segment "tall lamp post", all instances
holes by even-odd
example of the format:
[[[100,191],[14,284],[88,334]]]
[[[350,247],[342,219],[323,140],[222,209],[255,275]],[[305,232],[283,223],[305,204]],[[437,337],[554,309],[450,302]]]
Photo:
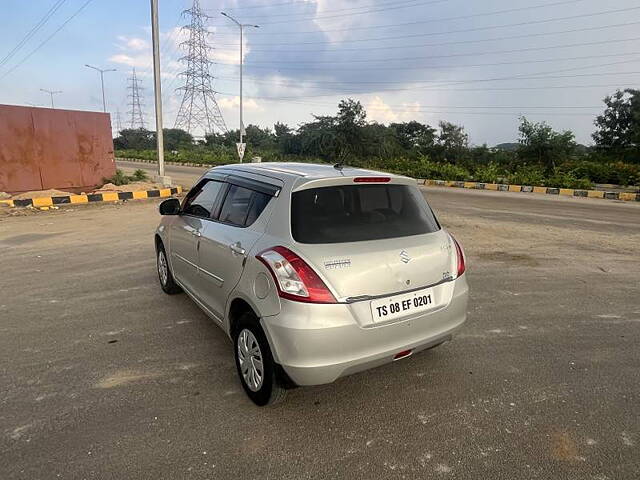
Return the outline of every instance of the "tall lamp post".
[[[153,53],[154,87],[155,103],[156,125],[156,136],[158,160],[158,172],[157,181],[168,187],[171,183],[171,177],[165,176],[164,161],[163,124],[162,113],[162,98],[161,87],[160,64],[159,34],[158,17],[158,0],[150,0],[151,6],[152,39]]]
[[[104,73],[110,72],[114,72],[117,70],[115,69],[103,69],[87,64],[84,65],[87,67],[93,69],[99,72],[100,74],[101,82],[102,94],[103,108],[103,112],[106,113],[106,103],[105,99],[104,80]]]
[[[240,99],[239,103],[240,111],[240,124],[239,145],[239,149],[238,151],[241,163],[244,153],[243,138],[244,134],[243,113],[243,31],[245,27],[259,28],[259,26],[254,24],[243,24],[224,12],[221,12],[221,14],[231,20],[239,27],[240,33]],[[242,156],[240,153],[242,150]]]
[[[57,94],[62,93],[62,91],[53,91],[40,88],[41,91],[49,94],[51,99],[51,108],[54,109],[54,95]]]

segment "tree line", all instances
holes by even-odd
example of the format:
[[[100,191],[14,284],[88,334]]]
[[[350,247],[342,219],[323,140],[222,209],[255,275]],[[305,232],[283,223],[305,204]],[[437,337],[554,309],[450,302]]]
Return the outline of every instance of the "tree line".
[[[594,145],[590,147],[577,144],[572,131],[556,131],[545,122],[534,122],[524,117],[520,118],[518,142],[491,147],[472,145],[463,126],[441,120],[436,127],[415,121],[392,123],[388,125],[367,121],[365,108],[359,101],[348,99],[339,102],[336,115],[313,116],[313,120],[294,127],[277,122],[272,129],[251,125],[246,128],[247,156],[261,156],[263,161],[321,161],[390,170],[414,176],[457,180],[502,181],[513,183],[557,185],[589,188],[592,183],[640,184],[640,90],[618,90],[604,99],[604,112],[595,119]],[[164,129],[165,149],[171,160],[218,164],[236,162],[235,145],[238,138],[238,129],[221,134],[211,134],[198,141],[182,130]],[[115,148],[133,156],[153,158],[156,133],[145,130],[123,130],[114,141]]]

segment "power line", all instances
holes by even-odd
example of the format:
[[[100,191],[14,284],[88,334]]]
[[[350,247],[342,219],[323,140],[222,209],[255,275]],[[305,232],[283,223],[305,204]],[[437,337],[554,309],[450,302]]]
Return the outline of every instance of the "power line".
[[[567,68],[555,70],[540,72],[533,74],[520,74],[511,76],[472,80],[442,83],[435,88],[431,87],[422,87],[382,89],[372,93],[392,91],[410,91],[414,92],[418,89],[421,91],[441,91],[439,87],[456,86],[463,84],[496,81],[522,79],[528,75],[536,79],[551,79],[553,74],[590,68],[599,68],[625,62],[614,62],[603,64]],[[327,94],[302,95],[286,97],[263,97],[283,100],[288,99],[330,96],[363,93],[358,91],[352,91],[350,92],[334,92]],[[561,87],[517,87],[515,88],[486,88],[485,91],[534,90],[545,88],[559,88]],[[578,77],[581,75],[571,75],[567,76],[556,76],[556,78],[571,78]],[[451,91],[475,91],[472,89],[448,89]],[[575,86],[575,88],[585,88],[582,86]],[[561,88],[569,88],[569,87],[562,86]],[[256,99],[261,97],[252,97]]]
[[[310,3],[302,3],[298,0],[289,1],[278,3],[262,4],[258,4],[244,5],[240,7],[225,7],[225,10],[246,10],[250,9],[253,10],[259,8],[270,8],[277,7],[285,5],[310,6],[315,5]],[[378,2],[384,4],[390,4],[397,3],[397,0],[390,2]]]
[[[514,77],[487,79],[480,79],[447,83],[438,85],[436,82],[435,88],[431,87],[392,88],[378,89],[372,92],[362,92],[362,90],[343,90],[336,92],[326,89],[310,87],[309,88],[322,91],[331,91],[332,93],[318,95],[317,94],[285,97],[278,97],[281,99],[321,96],[343,95],[369,93],[374,94],[382,92],[423,91],[440,91],[438,87],[463,85],[473,83],[481,83],[499,81],[526,80],[543,80],[569,78],[578,78],[598,76],[608,76],[624,74],[636,75],[640,74],[640,70],[635,72],[610,73],[594,74],[562,75],[539,76],[529,77]],[[548,87],[524,87],[523,90],[530,89],[543,89]],[[459,90],[451,89],[454,92]],[[252,97],[256,99],[261,97]],[[494,90],[489,88],[486,90]],[[406,83],[411,84],[411,82]]]
[[[54,4],[45,14],[38,22],[18,43],[7,55],[0,60],[0,66],[5,64],[21,49],[23,45],[31,39],[46,23],[55,13],[67,0],[57,0]]]
[[[634,7],[583,14],[514,23],[454,30],[449,30],[441,32],[435,32],[390,36],[373,38],[347,39],[341,40],[338,44],[380,41],[397,40],[411,38],[427,37],[445,35],[449,35],[457,33],[466,33],[482,31],[542,24],[552,22],[599,16],[615,13],[622,13],[640,9],[640,6]],[[294,45],[330,45],[334,42],[318,41],[313,42],[295,42]],[[260,42],[260,46],[291,46],[293,42],[288,42],[268,43]],[[623,26],[626,24],[615,24],[598,27],[588,27],[593,29],[600,28],[607,28],[619,26]],[[274,50],[260,48],[258,49],[252,48],[252,52],[263,51],[267,51],[271,52]],[[549,34],[556,33],[569,33],[582,30],[568,30],[560,32],[549,32]],[[221,46],[238,47],[238,44],[218,44]],[[538,36],[545,35],[548,33],[539,33],[530,36]],[[315,50],[298,50],[301,52],[311,52]],[[481,39],[476,41],[490,41]],[[405,48],[405,46],[399,46],[398,48]],[[395,48],[393,47],[381,47],[384,48]],[[340,49],[341,52],[346,49]],[[363,48],[358,48],[359,51]]]
[[[544,80],[553,79],[593,77],[625,75],[640,75],[640,70],[633,72],[621,72],[611,73],[589,74],[565,75],[537,76],[510,77],[502,79],[498,78],[494,79],[479,79],[464,81],[456,81],[449,83],[438,85],[438,82],[430,82],[437,84],[434,86],[452,86],[473,83],[479,83],[501,81],[526,80]],[[414,91],[433,90],[429,87],[425,87],[419,86],[410,88],[392,88],[376,90],[370,93],[385,92]],[[348,94],[361,93],[363,90],[344,90],[333,94]],[[307,88],[323,91],[334,91],[326,88],[312,86]],[[408,84],[414,83],[409,81]],[[287,86],[292,88],[292,85]]]
[[[549,76],[542,74],[538,74],[528,75],[524,74],[513,76],[484,79],[454,80],[447,80],[447,84],[454,84],[499,81],[524,80],[533,80],[557,78],[573,78],[593,76],[602,76],[621,75],[640,74],[640,71],[632,72],[615,72],[593,73],[558,76]],[[434,84],[442,83],[442,80],[426,80],[414,81],[409,79],[400,81],[317,81],[316,84],[331,85],[372,85],[405,84],[417,85],[426,84]],[[247,77],[255,83],[293,87],[301,83],[297,80],[292,80],[284,82],[264,80],[260,80],[255,77]],[[640,61],[640,57],[632,60],[609,63],[601,65],[578,67],[560,70],[560,72],[592,68],[597,68]],[[237,77],[218,77],[221,79],[233,81],[237,80]],[[312,85],[301,85],[300,88],[318,88]]]
[[[436,55],[413,57],[397,57],[389,58],[367,59],[329,60],[313,60],[305,61],[301,60],[291,61],[255,61],[251,63],[264,64],[272,64],[293,63],[297,64],[312,63],[369,63],[382,62],[403,61],[410,60],[408,61],[436,58],[443,58],[500,54],[511,53],[517,53],[533,51],[552,50],[560,48],[568,48],[582,46],[589,46],[636,41],[640,40],[640,36],[624,39],[619,39],[590,42],[563,44],[559,44],[541,47],[532,47],[523,49],[501,50],[465,53],[452,53],[440,55]]]
[[[529,87],[473,88],[458,89],[436,88],[423,89],[422,91],[431,91],[436,92],[440,91],[455,92],[501,91],[527,91],[544,90],[567,89],[611,88],[637,87],[637,83],[633,83],[623,84],[620,83],[616,84],[568,85]],[[288,100],[299,98],[327,97],[336,96],[341,96],[345,94],[344,92],[337,92],[330,94],[290,96],[277,97],[261,96],[252,96],[249,98],[264,100]],[[224,92],[219,92],[220,95],[229,96],[236,96],[236,94]],[[376,94],[376,92],[372,92],[367,94]]]
[[[279,3],[263,4],[256,4],[244,5],[240,7],[225,7],[225,10],[231,10],[235,11],[238,10],[242,10],[262,8],[271,8],[287,5],[310,6],[314,4],[308,3],[302,3],[298,0],[293,0],[291,1],[283,2]]]
[[[451,1],[449,0],[431,0],[427,1],[421,0],[404,0],[393,6],[377,8],[370,8],[360,11],[353,12],[350,10],[361,9],[364,7],[353,7],[342,9],[333,10],[334,13],[330,15],[324,15],[305,18],[294,19],[290,19],[292,17],[297,17],[307,15],[306,13],[300,14],[277,14],[258,16],[258,20],[261,24],[269,25],[308,20],[320,20],[328,18],[333,18],[342,17],[347,15],[352,16],[391,10],[395,10],[420,6],[424,6]],[[275,17],[288,17],[289,19],[264,23],[259,19],[264,18],[272,18]],[[214,26],[225,26],[223,24]]]
[[[331,72],[342,71],[385,70],[412,70],[469,68],[475,67],[517,65],[526,64],[545,63],[588,59],[622,57],[640,55],[640,51],[631,53],[595,55],[553,58],[548,58],[535,60],[531,59],[505,62],[481,63],[452,65],[439,65],[433,64],[429,65],[397,66],[358,67],[350,68],[336,68],[332,67]],[[326,67],[317,67],[315,68],[306,66],[302,67],[290,66],[285,67],[278,67],[278,70],[303,70],[307,71],[320,70],[326,73]],[[252,68],[259,69],[274,69],[270,66],[252,65]],[[217,65],[222,66],[237,67],[237,64],[232,64],[216,62]]]
[[[453,41],[427,44],[399,45],[389,45],[374,47],[342,48],[340,49],[315,49],[293,50],[285,50],[277,51],[266,49],[260,49],[252,48],[251,52],[268,52],[276,54],[305,53],[321,52],[325,53],[355,51],[360,52],[365,51],[407,49],[410,48],[424,48],[440,46],[445,46],[473,44],[496,41],[501,41],[528,38],[543,37],[562,34],[602,30],[612,28],[616,28],[634,26],[640,24],[640,21],[624,23],[565,30],[506,36],[483,39]],[[388,40],[388,38],[382,38],[377,40]],[[640,7],[635,7],[632,9],[640,9]]]
[[[523,7],[518,7],[481,13],[449,17],[432,18],[427,20],[423,20],[394,24],[368,26],[364,24],[360,26],[356,25],[346,28],[327,29],[308,31],[289,32],[285,31],[256,33],[256,35],[290,35],[325,34],[331,32],[349,32],[359,30],[363,30],[414,26],[434,23],[438,23],[497,15],[508,13],[513,13],[553,7],[584,2],[588,0],[564,0],[560,1]],[[230,35],[222,33],[220,35]]]
[[[17,64],[0,76],[0,80],[4,78],[11,73],[25,62],[34,54],[47,43],[59,32],[72,20],[84,10],[93,0],[87,0],[69,17],[51,34],[44,40]]]

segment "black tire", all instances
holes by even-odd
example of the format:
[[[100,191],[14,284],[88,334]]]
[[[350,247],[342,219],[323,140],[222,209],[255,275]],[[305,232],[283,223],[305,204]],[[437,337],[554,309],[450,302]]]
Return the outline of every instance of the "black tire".
[[[157,263],[157,269],[159,281],[162,289],[166,294],[173,295],[182,292],[182,288],[178,285],[176,283],[172,274],[167,258],[166,252],[162,243],[159,241],[157,248],[157,253],[156,257]],[[163,258],[164,260],[164,268],[166,268],[166,275],[163,275],[162,268]]]
[[[281,401],[285,398],[286,391],[278,380],[277,373],[277,365],[274,361],[266,336],[254,314],[250,313],[246,313],[241,316],[233,333],[234,354],[237,372],[243,388],[247,395],[256,405],[261,406],[272,405]],[[259,388],[251,387],[242,372],[240,359],[241,353],[241,335],[246,331],[251,333],[259,349],[258,352],[262,360],[262,380]],[[254,365],[253,360],[250,360],[251,365]]]

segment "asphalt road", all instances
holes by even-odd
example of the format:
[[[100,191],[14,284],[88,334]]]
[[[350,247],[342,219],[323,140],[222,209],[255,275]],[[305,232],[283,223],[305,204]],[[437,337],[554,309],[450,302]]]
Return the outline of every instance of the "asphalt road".
[[[640,232],[640,203],[586,198],[564,197],[531,193],[514,193],[457,189],[453,193],[451,187],[430,187],[424,189],[431,203],[445,212],[485,219],[489,221],[497,220],[528,224],[555,226],[563,228],[582,229],[607,233],[613,231],[618,234],[631,234]],[[189,189],[207,169],[203,168],[172,165],[166,165],[166,172],[175,183]],[[155,165],[123,161],[118,161],[118,167],[131,174],[135,169],[144,169],[152,177],[155,173]]]
[[[183,295],[165,296],[157,285],[152,235],[158,220],[156,201],[137,201],[122,205],[89,205],[17,216],[0,215],[0,479],[142,479],[301,479],[305,478],[404,479],[636,479],[640,470],[640,205],[594,200],[428,188],[425,192],[441,221],[452,230],[467,249],[472,295],[467,326],[455,340],[431,351],[324,386],[292,390],[283,404],[259,410],[245,398],[235,374],[231,346],[225,335]],[[187,185],[196,174],[180,170]]]

